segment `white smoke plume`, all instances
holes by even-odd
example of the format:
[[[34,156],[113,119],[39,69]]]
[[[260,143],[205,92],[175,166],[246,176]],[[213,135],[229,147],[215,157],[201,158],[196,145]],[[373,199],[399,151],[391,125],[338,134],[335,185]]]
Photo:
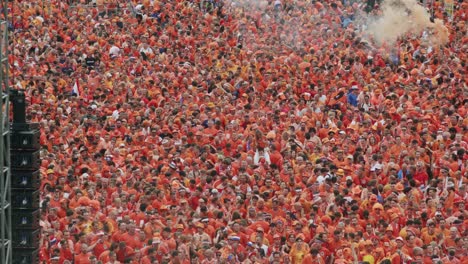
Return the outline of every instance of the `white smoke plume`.
[[[367,18],[367,26],[366,33],[369,33],[374,39],[379,44],[385,43],[390,44],[395,42],[399,38],[410,36],[419,37],[424,34],[429,42],[435,45],[445,45],[449,40],[449,34],[447,29],[444,25],[442,20],[438,19],[434,19],[434,23],[430,21],[430,15],[426,8],[418,4],[417,0],[385,0],[381,7],[381,13],[376,17],[371,17]]]
[[[253,9],[257,9],[263,11],[266,9],[269,3],[265,0],[253,0],[255,1],[249,0],[229,0],[224,2],[227,3],[228,6],[237,7],[244,7],[244,8],[252,10]]]

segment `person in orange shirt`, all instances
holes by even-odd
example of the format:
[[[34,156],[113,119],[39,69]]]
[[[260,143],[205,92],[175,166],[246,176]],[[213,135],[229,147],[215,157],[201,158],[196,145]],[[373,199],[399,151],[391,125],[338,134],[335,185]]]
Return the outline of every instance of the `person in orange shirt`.
[[[457,242],[456,241],[460,238],[458,230],[456,227],[452,226],[449,230],[449,236],[444,237],[442,245],[446,248],[455,247],[457,246]]]
[[[254,230],[256,231],[252,233],[249,239],[250,242],[259,241],[261,241],[261,243],[267,246],[271,245],[270,244],[269,235],[264,233],[266,232],[265,231],[263,227],[259,226]]]
[[[421,238],[424,244],[426,244],[426,245],[434,241],[437,242],[438,242],[439,233],[438,233],[436,229],[436,225],[434,221],[432,220],[428,220],[427,223],[427,227],[421,231]]]
[[[319,252],[319,250],[315,248],[311,248],[309,253],[306,255],[302,261],[303,264],[325,264],[325,261]]]
[[[127,225],[124,221],[120,222],[118,226],[118,230],[113,234],[112,239],[113,241],[118,242],[124,241],[124,235],[126,235],[127,231]]]
[[[145,224],[144,229],[143,229],[147,237],[153,237],[153,234],[156,233],[161,232],[164,225],[163,224],[160,219],[157,215],[152,215],[148,218],[151,220]]]
[[[88,247],[86,244],[82,244],[80,248],[80,253],[76,254],[74,259],[74,263],[79,264],[91,264],[90,257],[93,255],[89,252],[88,251]]]
[[[409,259],[410,253],[406,247],[405,249],[405,242],[403,238],[399,237],[397,237],[394,242],[396,246],[395,248],[395,252],[391,256],[392,264],[395,263],[393,264],[401,263],[401,261],[407,261],[405,260]]]
[[[176,242],[174,238],[172,233],[172,229],[169,227],[164,227],[161,234],[161,245],[168,248],[170,250],[175,250],[176,248]]]
[[[144,243],[145,242],[140,240],[140,236],[139,232],[136,232],[136,227],[134,223],[129,223],[127,226],[127,232],[122,235],[121,237],[122,241],[126,242],[127,245],[133,249],[140,248],[143,246]]]

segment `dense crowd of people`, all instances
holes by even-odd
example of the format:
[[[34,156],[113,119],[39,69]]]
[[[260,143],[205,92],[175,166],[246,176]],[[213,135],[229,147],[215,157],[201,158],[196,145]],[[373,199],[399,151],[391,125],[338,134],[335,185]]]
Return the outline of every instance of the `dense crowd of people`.
[[[437,46],[420,35],[404,36],[391,43],[375,43],[357,21],[362,14],[380,15],[379,1],[234,0],[98,1],[92,3],[54,0],[45,1],[10,1],[11,31],[10,78],[12,89],[26,89],[28,101],[28,120],[41,123],[41,260],[45,263],[203,263],[467,263],[467,110],[466,61],[468,39],[466,33],[467,3],[455,0],[453,10],[448,10],[442,1],[432,1],[434,17],[442,19],[450,32],[449,43]]]

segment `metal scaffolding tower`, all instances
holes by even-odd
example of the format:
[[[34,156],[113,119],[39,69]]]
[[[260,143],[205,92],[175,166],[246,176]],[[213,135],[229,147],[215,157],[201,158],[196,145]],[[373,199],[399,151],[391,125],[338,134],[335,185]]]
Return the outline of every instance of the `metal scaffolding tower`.
[[[11,181],[10,158],[10,108],[9,103],[8,56],[9,41],[8,38],[9,31],[8,16],[8,0],[0,0],[0,6],[1,10],[0,19],[0,86],[1,93],[0,108],[0,171],[4,174],[0,179],[0,263],[8,264],[12,263],[12,231],[11,218],[12,214],[11,201]]]

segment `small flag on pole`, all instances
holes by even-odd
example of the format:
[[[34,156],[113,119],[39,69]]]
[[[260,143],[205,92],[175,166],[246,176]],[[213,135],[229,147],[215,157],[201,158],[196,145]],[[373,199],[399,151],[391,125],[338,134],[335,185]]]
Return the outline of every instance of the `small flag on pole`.
[[[80,81],[76,80],[73,86],[72,95],[76,95],[78,98],[80,95],[80,93],[79,82]]]

